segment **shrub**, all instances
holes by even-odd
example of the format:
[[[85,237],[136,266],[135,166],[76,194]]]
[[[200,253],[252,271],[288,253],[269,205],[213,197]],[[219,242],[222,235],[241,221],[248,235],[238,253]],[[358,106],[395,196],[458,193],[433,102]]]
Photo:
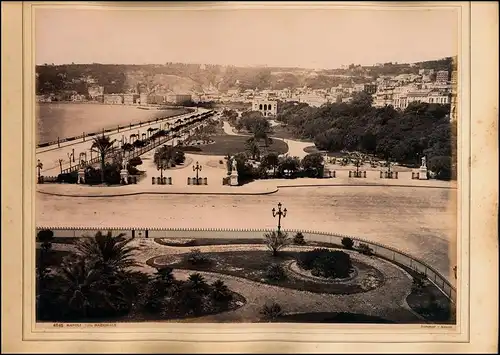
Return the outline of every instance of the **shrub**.
[[[174,155],[174,160],[175,164],[181,164],[185,162],[185,155],[184,151],[180,150],[176,150],[176,151]]]
[[[322,248],[318,248],[311,251],[300,252],[297,261],[298,265],[305,270],[311,270],[312,275],[330,278],[343,278],[348,277],[352,267],[352,263],[349,254],[341,251],[334,251]]]
[[[140,172],[139,171],[135,166],[130,166],[130,164],[127,168],[129,176],[130,175],[139,175]]]
[[[285,271],[282,265],[278,264],[271,264],[266,271],[266,278],[272,281],[280,281],[286,279],[287,276]]]
[[[373,254],[373,250],[367,245],[369,244],[364,243],[360,243],[357,248],[360,253],[366,255],[371,256]]]
[[[283,232],[278,232],[275,231],[267,233],[264,235],[265,239],[265,243],[268,248],[272,251],[273,255],[273,256],[277,256],[278,252],[283,248],[289,244],[290,244],[290,240],[287,233]]]
[[[186,261],[192,265],[203,266],[211,265],[212,261],[209,257],[205,255],[198,249],[192,249],[186,256]]]
[[[57,182],[62,183],[70,183],[74,184],[77,183],[78,177],[78,172],[74,171],[75,172],[59,174],[57,178]]]
[[[260,312],[260,314],[264,316],[265,319],[271,320],[275,319],[283,314],[283,312],[282,308],[278,303],[274,302],[273,303],[269,305],[267,304],[263,306]]]
[[[219,305],[224,303],[227,307],[229,305],[229,301],[231,301],[233,297],[231,293],[228,288],[222,280],[217,280],[210,285],[211,289],[211,294],[210,292],[211,297],[214,302],[215,303]]]
[[[348,237],[343,237],[341,241],[342,245],[347,249],[352,249],[354,245],[354,240]]]
[[[305,238],[304,240],[304,236],[301,232],[297,232],[299,233],[296,233],[293,239],[293,243],[296,245],[305,245],[306,243]]]
[[[141,158],[138,156],[136,157],[135,157],[129,160],[129,166],[135,167],[142,164],[143,163]]]

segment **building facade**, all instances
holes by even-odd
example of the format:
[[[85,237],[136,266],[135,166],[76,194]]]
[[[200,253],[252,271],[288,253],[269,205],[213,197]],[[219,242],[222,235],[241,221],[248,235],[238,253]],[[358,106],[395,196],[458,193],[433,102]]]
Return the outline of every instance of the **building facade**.
[[[436,74],[436,82],[447,82],[448,80],[449,75],[448,71],[438,71]]]
[[[103,97],[103,103],[106,104],[111,104],[115,105],[119,104],[123,104],[123,95],[117,94],[105,94]]]
[[[267,100],[254,100],[252,103],[252,110],[262,112],[263,116],[267,117],[276,116],[277,114],[277,101]]]
[[[181,104],[189,102],[193,101],[192,100],[192,95],[190,94],[169,94],[168,96],[167,94],[166,100],[168,103],[177,104]]]

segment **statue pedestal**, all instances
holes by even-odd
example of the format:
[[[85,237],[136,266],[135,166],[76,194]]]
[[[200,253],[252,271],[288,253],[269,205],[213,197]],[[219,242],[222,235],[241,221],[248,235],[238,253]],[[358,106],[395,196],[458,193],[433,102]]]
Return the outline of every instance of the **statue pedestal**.
[[[418,172],[419,174],[419,180],[426,180],[428,179],[427,174],[427,168],[425,167],[420,167]]]
[[[229,183],[230,186],[237,186],[239,185],[238,180],[238,174],[236,172],[232,172],[230,176]]]
[[[121,181],[122,181],[126,184],[128,184],[128,171],[127,169],[123,169],[120,171],[120,175]]]
[[[77,180],[77,184],[80,184],[85,183],[85,170],[82,168],[78,170]]]

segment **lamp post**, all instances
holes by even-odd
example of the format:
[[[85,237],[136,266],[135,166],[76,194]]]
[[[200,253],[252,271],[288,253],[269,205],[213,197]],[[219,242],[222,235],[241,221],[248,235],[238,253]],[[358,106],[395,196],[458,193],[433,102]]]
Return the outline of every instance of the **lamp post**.
[[[36,165],[38,173],[38,181],[40,184],[41,176],[41,169],[43,168],[43,164],[41,162],[39,158],[37,161],[37,165]]]
[[[71,153],[67,153],[69,161],[70,169],[71,171],[72,167],[72,163],[71,165],[73,158],[74,160],[74,154],[73,152]]]
[[[72,160],[74,164],[75,161],[75,150],[73,147],[72,152]]]
[[[60,170],[61,175],[62,173],[62,169],[63,171],[62,166],[63,159],[59,159],[58,162],[59,160]]]
[[[287,211],[287,209],[281,210],[282,204],[280,203],[282,202],[278,203],[278,208],[277,212],[275,208],[272,209],[272,213],[273,217],[279,216],[278,217],[278,223],[277,227],[278,229],[278,233],[282,232],[281,231],[281,217],[286,217]]]
[[[196,182],[197,186],[199,183],[199,179],[198,175],[199,171],[203,170],[202,169],[202,165],[201,167],[198,162],[196,162],[196,166],[193,166],[193,171],[196,171]]]

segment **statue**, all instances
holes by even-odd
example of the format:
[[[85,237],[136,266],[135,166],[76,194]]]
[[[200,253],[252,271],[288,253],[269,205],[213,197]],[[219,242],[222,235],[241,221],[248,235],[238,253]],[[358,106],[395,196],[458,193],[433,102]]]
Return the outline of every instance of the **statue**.
[[[127,169],[127,160],[124,155],[122,158],[122,164],[121,162],[122,168],[123,169]]]
[[[235,159],[233,157],[232,162],[232,170],[233,172],[237,172],[237,163]]]
[[[422,168],[426,168],[426,158],[424,155],[421,159],[421,166]]]

